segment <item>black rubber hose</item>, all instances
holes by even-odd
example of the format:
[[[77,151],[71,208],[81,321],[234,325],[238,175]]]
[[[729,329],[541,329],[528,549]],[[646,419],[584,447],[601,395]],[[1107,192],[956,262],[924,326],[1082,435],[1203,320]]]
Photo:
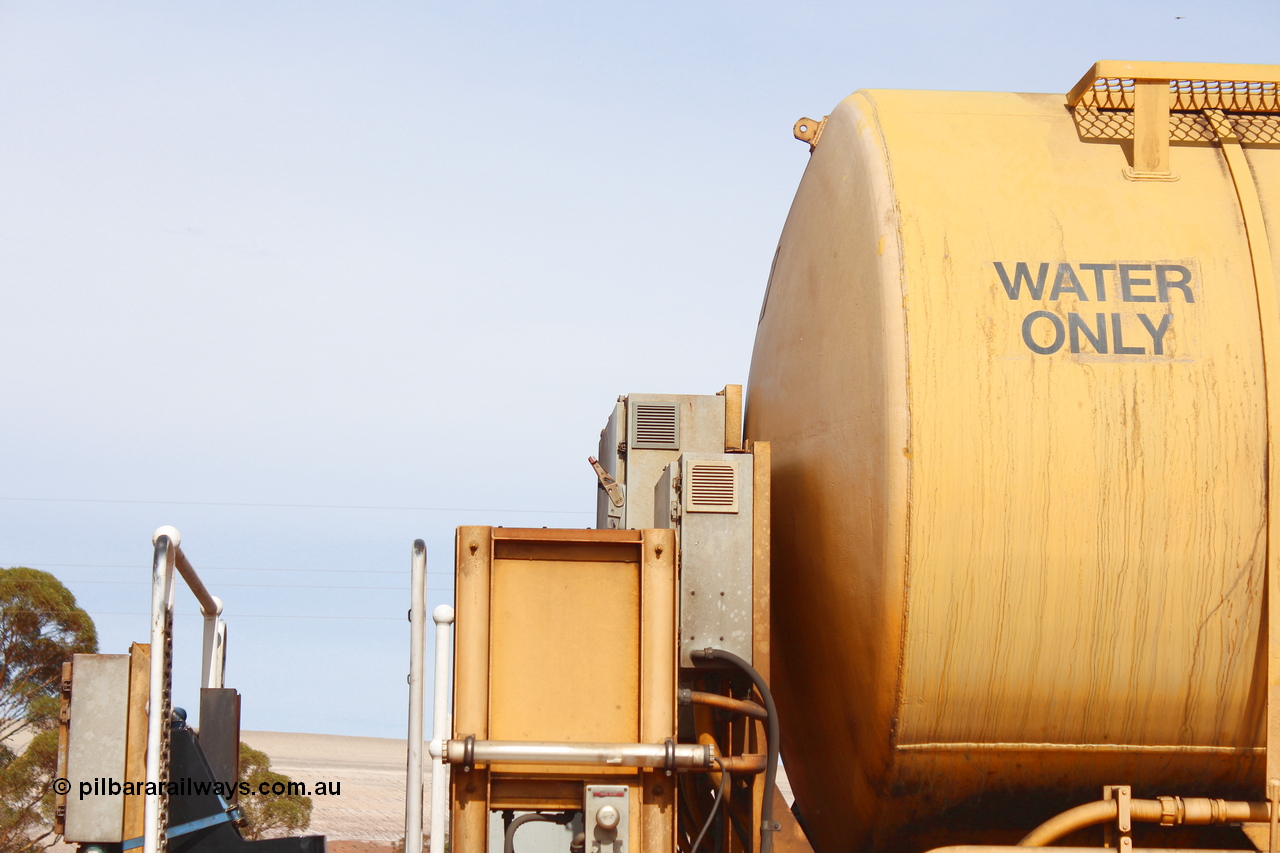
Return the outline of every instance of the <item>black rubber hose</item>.
[[[571,822],[573,818],[573,812],[555,814],[533,813],[522,815],[514,819],[506,828],[504,840],[504,853],[514,853],[514,837],[517,829],[527,823],[534,822],[550,822],[565,825]]]
[[[774,700],[764,679],[747,661],[732,653],[718,649],[709,648],[691,651],[691,661],[722,661],[733,665],[749,677],[761,695],[767,716],[766,732],[767,742],[767,763],[762,806],[760,834],[760,853],[771,853],[774,828],[773,815],[773,804],[776,788],[776,779],[779,756],[780,736],[779,723]]]
[[[721,783],[718,794],[713,802],[713,806],[706,818],[702,828],[691,848],[690,853],[697,853],[699,847],[711,826],[718,810],[729,794],[731,774],[724,770],[721,764]],[[720,764],[719,758],[715,758],[716,763]],[[728,811],[726,806],[726,815]]]

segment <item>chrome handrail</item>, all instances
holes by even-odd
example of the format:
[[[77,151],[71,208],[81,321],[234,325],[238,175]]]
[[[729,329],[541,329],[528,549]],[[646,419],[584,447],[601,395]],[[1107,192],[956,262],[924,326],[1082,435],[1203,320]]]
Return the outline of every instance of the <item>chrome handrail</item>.
[[[153,550],[149,690],[146,765],[146,790],[144,816],[143,853],[161,853],[160,807],[162,794],[160,790],[162,750],[167,719],[165,698],[169,690],[170,673],[165,660],[169,645],[174,605],[174,568],[181,575],[199,602],[204,620],[204,639],[202,659],[202,687],[222,688],[225,669],[226,625],[222,618],[223,604],[219,598],[210,594],[180,547],[181,536],[174,527],[165,525],[157,529],[153,535]]]

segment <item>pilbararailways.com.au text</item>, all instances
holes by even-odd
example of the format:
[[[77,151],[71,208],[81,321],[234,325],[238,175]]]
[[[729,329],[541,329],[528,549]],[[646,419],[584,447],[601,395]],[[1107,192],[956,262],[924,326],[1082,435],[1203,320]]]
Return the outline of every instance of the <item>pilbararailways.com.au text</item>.
[[[123,782],[110,778],[99,777],[92,780],[82,780],[76,783],[78,798],[82,800],[91,796],[127,796],[161,794],[172,796],[183,796],[216,794],[228,800],[233,793],[242,796],[341,796],[341,783],[336,781],[318,781],[310,784],[303,782],[263,782],[255,785],[243,781],[236,783],[185,778],[162,783],[137,781]],[[54,779],[53,787],[56,793],[69,794],[73,784],[67,779]]]

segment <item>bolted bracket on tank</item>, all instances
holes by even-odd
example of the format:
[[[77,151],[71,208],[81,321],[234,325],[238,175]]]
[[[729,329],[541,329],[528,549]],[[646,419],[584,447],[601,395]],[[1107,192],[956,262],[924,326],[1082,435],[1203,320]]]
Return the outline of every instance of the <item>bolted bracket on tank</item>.
[[[793,126],[793,134],[795,138],[809,144],[811,154],[816,148],[829,115],[819,121],[806,117],[799,118]]]
[[[1132,853],[1132,814],[1131,810],[1132,794],[1131,785],[1109,785],[1103,787],[1103,800],[1117,800],[1117,819],[1115,825],[1107,824],[1104,831],[1104,847],[1117,849],[1122,853]]]

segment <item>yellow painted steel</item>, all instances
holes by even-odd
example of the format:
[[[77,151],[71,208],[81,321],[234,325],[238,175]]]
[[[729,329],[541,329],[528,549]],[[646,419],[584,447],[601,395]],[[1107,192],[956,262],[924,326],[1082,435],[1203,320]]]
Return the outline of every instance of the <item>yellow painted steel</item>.
[[[1166,174],[1134,169],[1132,142],[1086,139],[1063,95],[865,91],[848,97],[826,120],[784,229],[758,330],[747,401],[746,436],[773,444],[773,680],[782,719],[784,757],[811,840],[820,852],[1011,841],[1054,811],[1094,799],[1103,783],[1129,783],[1142,792],[1261,799],[1268,664],[1262,604],[1267,558],[1267,386],[1260,307],[1277,304],[1254,274],[1257,240],[1280,258],[1280,141],[1239,145],[1230,166],[1218,142],[1173,140]],[[1247,228],[1232,173],[1248,169],[1265,225]],[[1275,68],[1213,67],[1238,79],[1275,79]],[[1182,120],[1214,139],[1209,118],[1196,113]],[[1194,65],[1168,73],[1196,78]]]
[[[572,530],[469,527],[458,527],[456,545],[456,611],[453,737],[514,741],[635,743],[658,744],[676,736],[676,550],[673,530]],[[633,853],[672,853],[675,849],[675,787],[662,771],[629,767],[498,764],[451,771],[453,850],[459,853],[487,853],[490,810],[583,809],[584,784],[628,785],[631,789],[630,828]]]

